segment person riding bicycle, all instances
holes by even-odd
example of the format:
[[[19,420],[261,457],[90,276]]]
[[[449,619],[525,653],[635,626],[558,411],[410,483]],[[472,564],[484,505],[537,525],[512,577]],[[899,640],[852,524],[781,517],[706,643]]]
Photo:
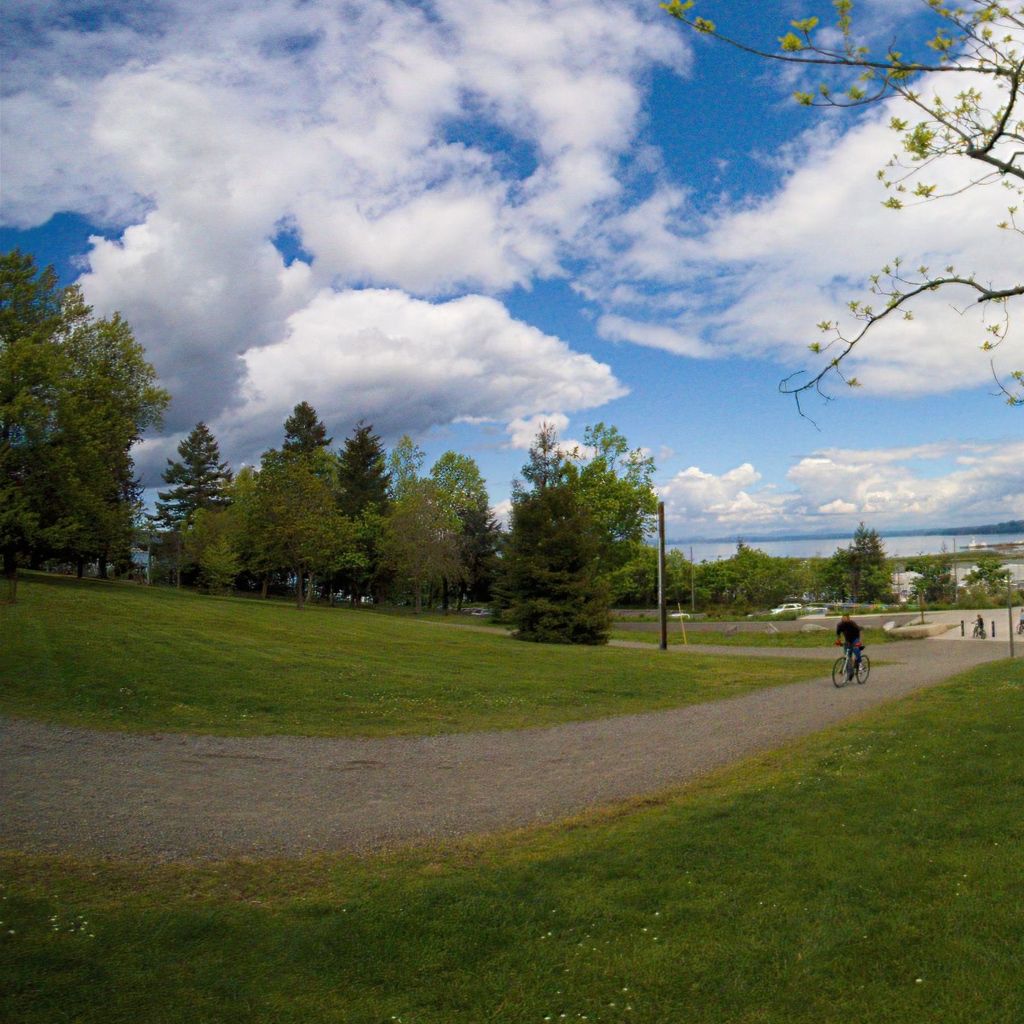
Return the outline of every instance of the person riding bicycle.
[[[986,638],[985,624],[984,623],[983,615],[979,613],[975,621],[973,634],[974,638]]]
[[[848,613],[844,613],[836,628],[836,645],[842,644],[847,648],[853,651],[858,669],[861,663],[863,644],[861,637],[861,628],[851,617]]]
[[[1022,607],[1020,613],[1019,617],[1019,621],[1017,629],[1018,634],[1024,634],[1024,607]]]

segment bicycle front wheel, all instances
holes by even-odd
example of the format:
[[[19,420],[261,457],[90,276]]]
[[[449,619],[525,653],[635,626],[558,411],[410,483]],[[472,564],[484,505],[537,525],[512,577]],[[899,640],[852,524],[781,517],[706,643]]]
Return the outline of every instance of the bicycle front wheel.
[[[857,681],[860,685],[867,682],[870,672],[870,659],[866,656],[862,656],[860,664],[857,669],[856,676]]]
[[[832,669],[832,679],[834,686],[839,687],[845,686],[846,678],[846,657],[840,657],[835,662]]]

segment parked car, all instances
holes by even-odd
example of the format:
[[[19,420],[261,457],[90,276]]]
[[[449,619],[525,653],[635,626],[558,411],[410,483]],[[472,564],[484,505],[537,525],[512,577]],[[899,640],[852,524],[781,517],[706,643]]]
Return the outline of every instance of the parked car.
[[[674,613],[670,613],[668,617],[674,619],[690,619],[691,617],[690,613],[682,612],[678,612]]]
[[[481,617],[490,616],[491,614],[491,610],[487,608],[477,607],[466,609],[466,611],[469,615]]]
[[[800,603],[785,603],[770,610],[768,614],[773,615],[778,615],[786,613],[801,612],[803,611],[803,605]]]

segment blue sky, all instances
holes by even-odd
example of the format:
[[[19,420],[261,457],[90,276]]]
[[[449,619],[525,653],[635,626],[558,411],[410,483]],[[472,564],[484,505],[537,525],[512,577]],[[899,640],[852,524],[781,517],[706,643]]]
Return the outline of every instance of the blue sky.
[[[407,431],[434,457],[451,447],[476,457],[501,508],[539,422],[551,421],[570,444],[598,420],[617,425],[632,444],[652,452],[673,537],[851,529],[860,520],[884,528],[969,524],[1024,517],[1023,413],[996,399],[977,317],[951,311],[949,298],[916,308],[916,322],[879,332],[852,360],[863,388],[808,407],[813,423],[776,390],[782,376],[815,365],[805,346],[817,337],[814,325],[865,294],[866,277],[894,256],[996,272],[1021,265],[1020,252],[993,228],[1006,203],[989,192],[899,213],[884,210],[875,174],[898,143],[886,127],[891,108],[836,115],[796,107],[792,74],[685,32],[652,3],[629,0],[507,0],[503,3],[271,2],[260,5],[172,0],[149,6],[37,1],[5,16],[2,247],[20,246],[80,285],[99,313],[123,311],[175,399],[164,431],[145,440],[135,461],[151,487],[181,436],[200,418],[209,423],[235,466],[280,442],[281,423],[297,401],[312,401],[338,441],[365,418],[391,443]],[[792,17],[829,13],[829,6],[705,1],[701,11],[770,46]],[[909,51],[924,29],[917,0],[865,0],[858,7],[866,35]],[[1024,366],[1024,340],[1018,327],[996,355],[1002,372]],[[940,170],[954,184],[962,168]]]

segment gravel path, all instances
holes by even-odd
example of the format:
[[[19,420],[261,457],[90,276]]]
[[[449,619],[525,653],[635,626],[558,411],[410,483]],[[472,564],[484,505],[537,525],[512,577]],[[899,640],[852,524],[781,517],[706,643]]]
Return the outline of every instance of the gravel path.
[[[172,859],[299,855],[319,851],[369,851],[393,845],[558,820],[589,807],[679,785],[713,769],[818,730],[988,660],[1006,657],[1005,645],[920,641],[873,648],[872,655],[891,664],[874,668],[868,685],[834,689],[829,678],[763,690],[733,699],[683,708],[531,730],[390,739],[228,738],[170,734],[108,733],[0,718],[0,848]],[[825,652],[699,646],[694,652],[820,658]],[[667,656],[688,656],[676,647]]]

